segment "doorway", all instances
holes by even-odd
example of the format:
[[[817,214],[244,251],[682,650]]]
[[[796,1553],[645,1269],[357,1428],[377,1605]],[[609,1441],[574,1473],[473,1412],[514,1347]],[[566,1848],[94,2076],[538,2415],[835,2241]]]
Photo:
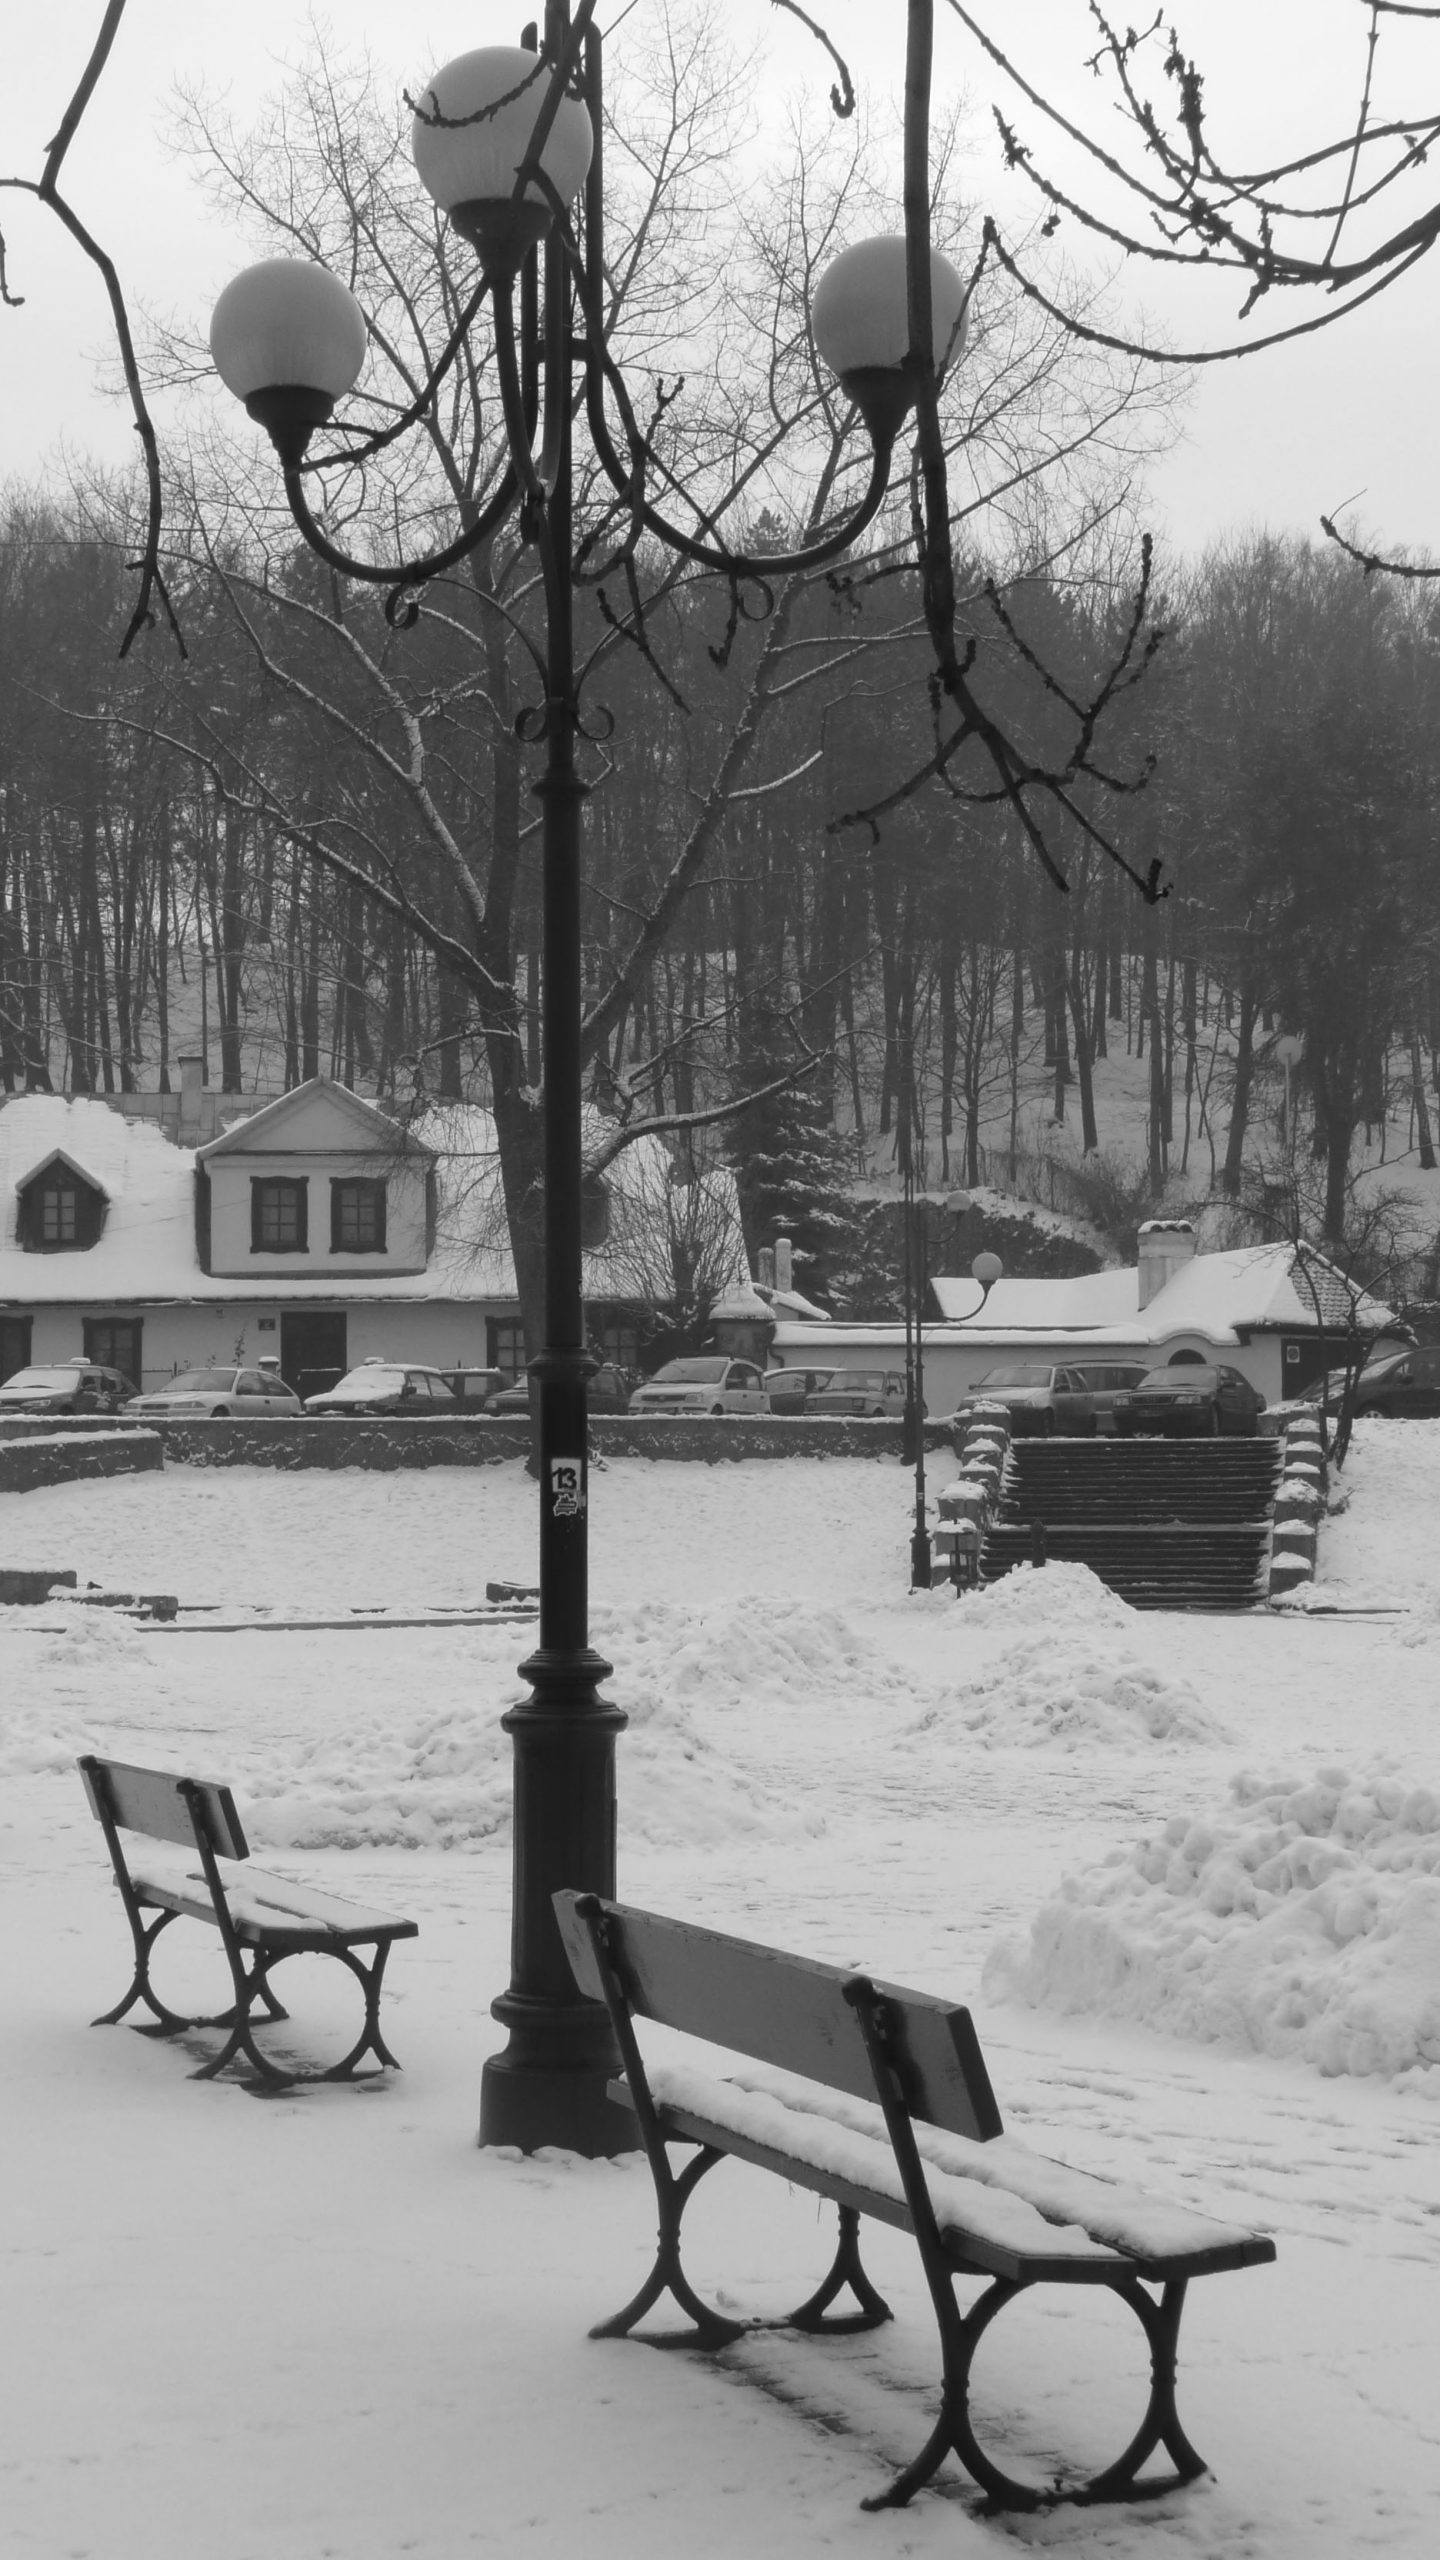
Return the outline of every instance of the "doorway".
[[[0,1383],[30,1364],[30,1353],[32,1321],[29,1316],[20,1317],[0,1316]]]
[[[347,1316],[342,1312],[314,1312],[308,1311],[280,1315],[280,1367],[285,1382],[301,1399],[328,1391],[348,1369]]]

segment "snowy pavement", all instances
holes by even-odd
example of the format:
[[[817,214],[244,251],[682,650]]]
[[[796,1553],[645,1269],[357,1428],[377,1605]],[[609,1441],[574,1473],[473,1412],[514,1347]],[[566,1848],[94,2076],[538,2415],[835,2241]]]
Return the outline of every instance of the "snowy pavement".
[[[508,1968],[508,1748],[495,1720],[516,1691],[523,1627],[183,1635],[67,1605],[3,1612],[0,1641],[0,2025],[5,2041],[0,2547],[20,2560],[321,2560],[502,2551],[530,2560],[672,2560],[672,2555],[969,2553],[1017,2542],[1073,2551],[1349,2560],[1359,2547],[1428,2555],[1439,2501],[1440,1569],[1440,1425],[1366,1426],[1358,1432],[1344,1512],[1322,1528],[1322,1597],[1394,1616],[1136,1617],[1075,1568],[1022,1573],[990,1596],[908,1595],[908,1480],[886,1462],[608,1466],[593,1477],[594,1634],[632,1721],[620,1744],[622,1893],[972,2003],[1007,2123],[1039,2149],[1276,2232],[1279,2264],[1195,2285],[1182,2338],[1181,2415],[1216,2476],[1158,2506],[989,2520],[958,2472],[903,2513],[864,2515],[858,2500],[918,2447],[935,2406],[937,2346],[910,2245],[877,2231],[866,2254],[901,2316],[880,2333],[825,2345],[769,2334],[708,2364],[585,2339],[648,2264],[654,2211],[641,2165],[510,2159],[474,2147],[480,2066]],[[238,2085],[191,2084],[184,2050],[84,2024],[127,1979],[126,1931],[72,1762],[87,1747],[229,1778],[262,1858],[421,1921],[391,1962],[385,2029],[405,2069],[387,2085],[255,2101]],[[192,1470],[0,1497],[0,1559],[231,1606],[459,1605],[534,1571],[533,1489],[519,1467],[403,1477]],[[1115,2303],[1052,2293],[1006,2311],[976,2363],[978,2421],[1007,2461],[1117,2450],[1140,2408],[1139,2329]],[[811,2288],[830,2252],[814,2199],[728,2167],[696,2199],[694,2274],[728,2304],[774,2314]],[[316,2037],[345,2032],[354,1991],[339,1967],[294,1968],[292,2009]],[[208,1933],[174,1931],[168,1985],[180,2006],[215,1995]]]

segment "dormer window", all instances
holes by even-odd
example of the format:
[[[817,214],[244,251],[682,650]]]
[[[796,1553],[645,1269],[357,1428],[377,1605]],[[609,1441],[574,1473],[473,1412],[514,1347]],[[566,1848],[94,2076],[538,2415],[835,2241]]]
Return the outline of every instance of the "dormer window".
[[[104,1224],[106,1195],[65,1160],[56,1157],[20,1188],[16,1238],[24,1250],[49,1253],[87,1250],[97,1242]]]
[[[304,1179],[265,1177],[251,1180],[251,1251],[257,1253],[304,1253],[308,1251],[308,1182]]]

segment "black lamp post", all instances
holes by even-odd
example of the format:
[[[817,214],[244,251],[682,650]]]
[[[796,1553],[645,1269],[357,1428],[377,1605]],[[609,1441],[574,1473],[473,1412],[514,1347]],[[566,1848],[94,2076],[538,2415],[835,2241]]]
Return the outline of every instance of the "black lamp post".
[[[510,2043],[484,2066],[481,2142],[563,2146],[594,2155],[633,2144],[633,2121],[605,2097],[618,2063],[605,2011],[577,1996],[550,1906],[555,1888],[615,1891],[615,1737],[627,1718],[598,1692],[611,1667],[589,1646],[587,1572],[587,1373],[581,1263],[580,855],[586,783],[576,765],[582,728],[573,649],[572,427],[582,413],[595,459],[620,496],[634,543],[643,528],[673,550],[732,579],[766,581],[837,558],[874,518],[886,497],[893,441],[913,402],[918,367],[908,348],[905,239],[868,239],[840,255],[821,277],[810,312],[816,348],[862,416],[873,446],[868,488],[852,512],[799,551],[751,560],[669,523],[646,494],[653,459],[605,340],[601,39],[590,23],[594,0],[548,0],[542,41],[470,52],[446,66],[424,90],[411,136],[419,177],[479,258],[478,289],[439,371],[453,362],[480,304],[489,301],[508,462],[492,498],[461,536],[428,556],[381,567],[337,551],[307,505],[302,475],[310,438],[357,379],[366,354],[366,321],[348,290],[320,266],[272,259],[237,276],[216,305],[210,343],[218,371],[277,446],[291,514],[311,548],[340,573],[388,587],[387,616],[402,629],[418,612],[418,588],[488,539],[511,512],[540,563],[544,603],[543,706],[520,715],[520,736],[545,750],[535,789],[542,807],[545,1340],[538,1359],[540,1643],[521,1668],[532,1694],[504,1717],[514,1748],[514,1882],[511,1985],[492,2005]],[[964,288],[953,266],[932,253],[933,345],[954,356],[964,338]]]

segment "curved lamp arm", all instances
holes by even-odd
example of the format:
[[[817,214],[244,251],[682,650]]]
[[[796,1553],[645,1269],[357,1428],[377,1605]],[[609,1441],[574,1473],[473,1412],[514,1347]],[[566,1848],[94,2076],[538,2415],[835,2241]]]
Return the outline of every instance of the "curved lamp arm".
[[[474,524],[443,548],[418,560],[383,566],[355,559],[333,545],[308,507],[298,465],[286,462],[283,475],[287,501],[293,519],[309,547],[330,566],[351,579],[392,587],[397,597],[463,559],[496,530],[514,506],[520,487],[520,474],[512,461]]]

